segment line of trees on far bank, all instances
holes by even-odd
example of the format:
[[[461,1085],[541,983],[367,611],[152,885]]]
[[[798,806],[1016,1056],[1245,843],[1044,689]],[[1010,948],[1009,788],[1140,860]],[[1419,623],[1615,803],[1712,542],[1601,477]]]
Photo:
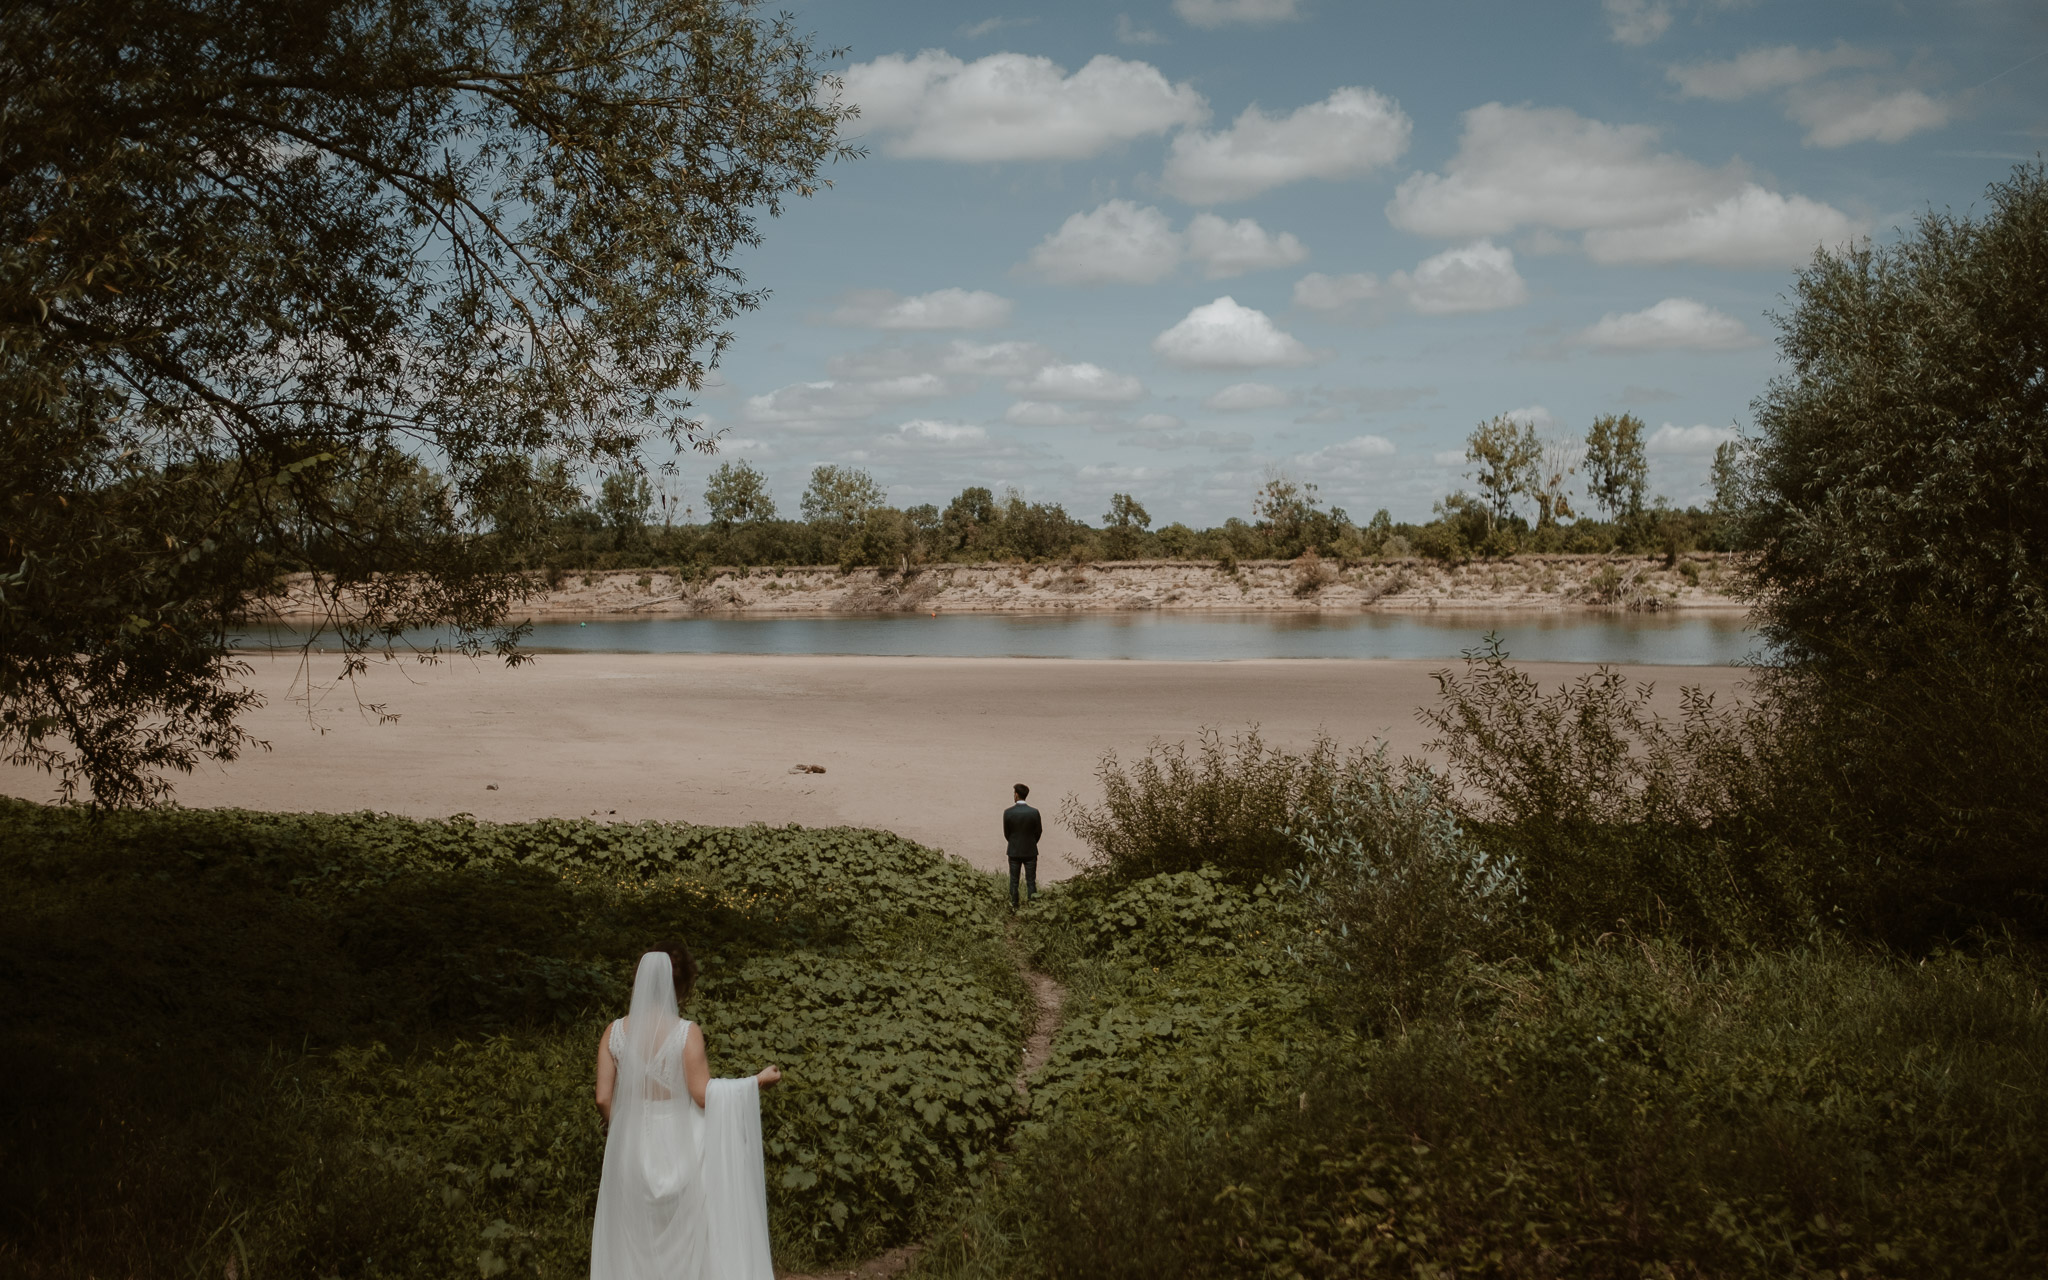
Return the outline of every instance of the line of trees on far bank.
[[[794,514],[782,511],[761,472],[745,460],[724,461],[708,476],[701,515],[639,471],[621,470],[605,477],[596,495],[582,496],[566,483],[550,544],[536,556],[533,568],[600,569],[644,564],[905,566],[959,562],[1164,559],[1225,561],[1296,557],[1308,550],[1343,560],[1418,555],[1451,562],[1524,553],[1660,553],[1670,558],[1691,550],[1734,550],[1733,491],[1739,460],[1733,442],[1721,445],[1714,462],[1715,499],[1707,507],[1678,508],[1649,496],[1643,421],[1631,414],[1599,417],[1581,441],[1540,436],[1533,425],[1502,415],[1477,425],[1466,442],[1473,491],[1458,490],[1440,501],[1426,523],[1396,522],[1384,508],[1362,521],[1323,500],[1315,483],[1275,473],[1254,493],[1249,514],[1201,530],[1177,521],[1157,526],[1137,495],[1115,493],[1096,525],[1073,516],[1063,506],[981,486],[966,487],[946,505],[890,506],[883,486],[865,470],[828,464],[814,468]],[[1570,481],[1583,473],[1585,509],[1576,508]]]

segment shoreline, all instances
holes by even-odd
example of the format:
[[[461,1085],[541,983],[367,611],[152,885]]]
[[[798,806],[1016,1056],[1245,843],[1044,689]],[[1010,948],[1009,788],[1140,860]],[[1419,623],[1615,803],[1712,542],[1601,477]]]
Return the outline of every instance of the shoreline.
[[[266,699],[243,723],[266,747],[176,778],[176,802],[188,806],[327,812],[379,811],[435,819],[461,814],[499,823],[554,817],[610,822],[684,821],[705,825],[846,825],[890,830],[995,871],[1005,866],[998,819],[1015,781],[1028,782],[1048,825],[1040,876],[1055,880],[1075,871],[1079,845],[1058,815],[1064,798],[1099,802],[1098,763],[1111,750],[1128,763],[1157,741],[1191,741],[1205,725],[1229,735],[1256,723],[1269,745],[1300,749],[1322,730],[1347,747],[1384,741],[1393,755],[1422,754],[1432,736],[1415,713],[1437,699],[1432,674],[1456,661],[1403,659],[1218,661],[688,654],[544,654],[514,670],[491,661],[377,662],[354,684],[335,679],[337,665],[291,651],[250,653],[247,683]],[[1700,686],[1727,702],[1749,675],[1736,667],[1615,666],[1656,686],[1656,709],[1676,715],[1680,686]],[[0,764],[0,793],[47,802],[55,780],[34,770]],[[1519,663],[1549,688],[1589,670],[1594,663]]]
[[[561,572],[534,580],[535,592],[512,611],[532,620],[697,616],[827,617],[919,612],[1038,615],[1070,613],[1326,613],[1467,611],[1611,613],[1620,612],[1747,612],[1747,603],[1728,594],[1734,584],[1731,555],[1691,552],[1665,567],[1660,556],[1533,556],[1451,565],[1413,558],[1344,564],[1307,557],[1293,561],[1142,561],[1039,565],[949,564],[843,571],[835,566],[730,568],[657,567]],[[251,613],[250,622],[323,617],[328,611],[305,575],[296,575]]]

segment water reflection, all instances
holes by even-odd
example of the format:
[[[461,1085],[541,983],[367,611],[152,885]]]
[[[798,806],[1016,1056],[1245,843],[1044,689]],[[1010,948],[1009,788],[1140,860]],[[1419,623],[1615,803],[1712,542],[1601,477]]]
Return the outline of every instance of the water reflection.
[[[1098,613],[1062,615],[910,614],[802,617],[691,617],[554,620],[536,623],[527,646],[535,651],[1060,658],[1189,661],[1276,658],[1342,658],[1453,659],[1494,631],[1512,656],[1529,661],[1718,665],[1742,661],[1761,646],[1740,615],[1443,611],[1432,613]],[[251,647],[296,646],[306,638],[288,627],[251,627],[243,641]]]

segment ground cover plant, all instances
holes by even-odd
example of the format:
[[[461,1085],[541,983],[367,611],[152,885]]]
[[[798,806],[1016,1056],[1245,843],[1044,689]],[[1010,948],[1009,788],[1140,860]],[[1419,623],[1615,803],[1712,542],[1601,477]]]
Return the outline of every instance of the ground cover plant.
[[[0,946],[0,1134],[0,1271],[19,1276],[162,1275],[322,1276],[583,1275],[604,1134],[590,1099],[593,1050],[604,1022],[623,1009],[638,952],[673,935],[692,945],[705,971],[687,1013],[707,1025],[714,1070],[732,1075],[776,1060],[789,1077],[763,1100],[772,1219],[779,1259],[820,1264],[912,1240],[982,1173],[1016,1118],[1010,1082],[1020,1032],[1020,983],[1000,936],[1002,897],[986,876],[887,833],[652,824],[418,822],[390,817],[163,811],[103,815],[10,802],[0,805],[0,896],[11,904]]]

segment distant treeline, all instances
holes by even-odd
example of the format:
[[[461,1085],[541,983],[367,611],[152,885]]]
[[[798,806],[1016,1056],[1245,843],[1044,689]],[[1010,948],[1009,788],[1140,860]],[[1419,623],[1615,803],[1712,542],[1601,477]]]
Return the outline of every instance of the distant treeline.
[[[574,500],[553,519],[553,536],[526,567],[562,569],[612,568],[646,564],[895,566],[953,562],[1163,559],[1212,560],[1294,558],[1309,550],[1340,559],[1418,555],[1449,561],[1526,552],[1632,553],[1735,549],[1724,503],[1681,509],[1647,501],[1642,421],[1623,415],[1598,419],[1583,444],[1542,440],[1530,427],[1501,416],[1479,426],[1467,442],[1478,492],[1450,494],[1426,523],[1395,522],[1384,508],[1362,522],[1320,498],[1316,484],[1272,478],[1253,496],[1249,520],[1235,516],[1204,530],[1177,522],[1158,527],[1135,495],[1116,493],[1097,525],[1075,517],[1062,506],[977,486],[965,488],[946,505],[889,506],[883,486],[862,469],[827,465],[814,468],[794,519],[783,517],[762,473],[744,460],[723,462],[708,478],[701,522],[639,472],[622,471],[606,477],[596,497]],[[1564,485],[1582,466],[1588,475],[1587,495],[1599,513],[1576,518]],[[1734,463],[1732,445],[1716,458],[1717,480]]]

